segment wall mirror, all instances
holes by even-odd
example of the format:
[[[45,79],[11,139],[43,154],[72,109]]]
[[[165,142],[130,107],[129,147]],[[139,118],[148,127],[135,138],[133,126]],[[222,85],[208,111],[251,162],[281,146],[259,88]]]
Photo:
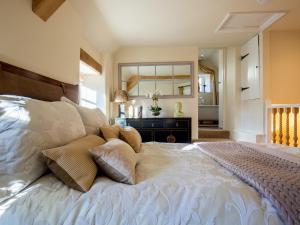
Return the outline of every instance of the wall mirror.
[[[193,62],[167,62],[161,63],[123,63],[119,64],[119,89],[127,91],[130,98],[145,98],[147,94],[156,90],[159,90],[161,94],[161,98],[172,98],[189,97],[193,97],[193,79],[194,67]]]

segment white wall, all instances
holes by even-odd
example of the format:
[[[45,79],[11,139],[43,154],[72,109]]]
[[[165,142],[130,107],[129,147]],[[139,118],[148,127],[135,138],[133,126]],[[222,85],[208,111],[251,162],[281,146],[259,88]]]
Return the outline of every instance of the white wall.
[[[114,55],[114,89],[118,89],[118,64],[121,63],[146,62],[155,62],[188,61],[194,61],[194,81],[198,80],[197,79],[198,67],[198,47],[142,47],[140,48],[120,48]],[[159,99],[159,104],[163,109],[162,116],[173,116],[174,105],[177,101],[181,101],[183,105],[183,109],[185,116],[192,117],[192,138],[198,138],[198,125],[197,92],[197,85],[194,85],[194,98]],[[141,100],[137,100],[135,105],[143,105],[144,110],[147,110],[151,103],[151,99],[145,99]],[[117,115],[115,109],[113,117]]]

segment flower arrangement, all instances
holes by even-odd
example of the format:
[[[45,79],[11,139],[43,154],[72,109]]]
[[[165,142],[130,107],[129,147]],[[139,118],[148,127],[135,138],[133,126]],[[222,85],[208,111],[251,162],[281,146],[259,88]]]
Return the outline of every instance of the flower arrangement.
[[[158,90],[153,91],[155,92],[149,92],[147,95],[148,97],[152,99],[153,102],[151,106],[150,107],[150,111],[151,111],[153,116],[159,116],[160,114],[160,110],[161,112],[162,108],[158,106],[158,98],[160,94],[160,91]]]

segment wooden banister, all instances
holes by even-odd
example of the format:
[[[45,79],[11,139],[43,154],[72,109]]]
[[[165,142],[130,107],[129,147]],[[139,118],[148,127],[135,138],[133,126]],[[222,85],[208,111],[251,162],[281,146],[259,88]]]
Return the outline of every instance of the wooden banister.
[[[285,108],[286,118],[286,145],[288,145],[289,147],[290,143],[290,133],[289,135],[290,131],[290,128],[289,117],[291,110],[291,108]]]
[[[278,109],[274,108],[272,110],[273,121],[272,134],[272,142],[275,143],[276,143],[276,118],[277,110]]]
[[[282,104],[278,105],[272,105],[268,108],[268,112],[270,112],[269,116],[272,116],[272,119],[270,127],[268,130],[272,135],[267,136],[272,140],[269,140],[273,143],[285,144],[285,145],[297,147],[300,146],[300,143],[298,143],[300,139],[298,130],[300,122],[298,118],[299,114],[300,106],[300,104],[293,104],[287,105]]]
[[[293,109],[294,121],[294,133],[293,137],[294,135],[293,141],[294,139],[294,147],[297,147],[298,145],[298,141],[297,126],[298,121],[297,119],[299,111],[299,108],[293,108],[292,111]]]
[[[282,120],[283,110],[284,112],[283,108],[279,108],[278,110],[279,116],[279,143],[282,144],[283,142],[283,137],[282,124]]]

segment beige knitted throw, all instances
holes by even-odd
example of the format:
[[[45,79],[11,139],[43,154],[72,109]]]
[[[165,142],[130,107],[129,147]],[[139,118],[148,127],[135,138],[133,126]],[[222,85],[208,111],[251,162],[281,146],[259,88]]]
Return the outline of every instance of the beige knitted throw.
[[[221,142],[219,143],[203,143],[199,144],[201,151],[209,156],[221,165],[257,190],[260,194],[269,199],[278,212],[285,224],[294,225],[300,225],[300,164],[288,160],[283,158],[260,151],[254,146],[250,146],[242,143],[232,142]]]

